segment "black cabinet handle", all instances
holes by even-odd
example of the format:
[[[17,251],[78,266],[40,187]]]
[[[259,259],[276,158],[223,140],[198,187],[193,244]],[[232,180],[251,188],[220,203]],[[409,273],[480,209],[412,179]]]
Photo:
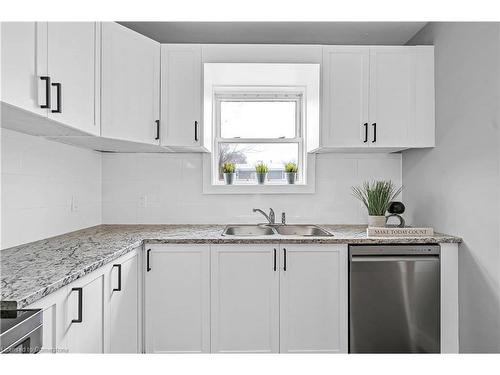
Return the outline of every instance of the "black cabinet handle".
[[[277,253],[276,248],[274,248],[274,263],[273,270],[276,271],[276,267]]]
[[[72,288],[72,291],[74,291],[78,292],[78,318],[72,320],[72,323],[82,323],[83,319],[83,288],[79,287],[80,288]]]
[[[286,252],[286,248],[284,248],[284,263],[283,270],[286,271],[287,269],[287,265]]]
[[[368,141],[368,123],[364,123],[363,126],[364,126],[365,134],[364,141],[362,142],[367,143]]]
[[[117,288],[113,288],[113,291],[121,291],[121,278],[122,280],[121,273],[121,264],[114,264],[113,267],[117,267],[118,271],[118,286]]]
[[[197,143],[198,140],[198,121],[195,121],[194,124],[194,138]]]
[[[373,130],[374,130],[372,143],[375,143],[377,138],[377,127],[376,129],[377,124],[375,123],[373,123],[372,126],[373,126]]]
[[[62,113],[61,95],[62,87],[61,83],[52,83],[51,85],[55,87],[56,87],[56,97],[57,103],[56,108],[55,110],[51,110],[52,113]]]
[[[45,81],[45,104],[39,106],[42,108],[50,108],[51,104],[51,94],[50,85],[51,87],[50,81],[50,77],[48,76],[42,76],[39,78],[43,81]]]
[[[150,255],[151,249],[148,249],[147,252],[147,272],[151,271],[150,262]]]
[[[159,140],[160,138],[160,120],[155,120],[155,122],[157,127],[156,131],[157,129],[157,134],[155,138],[155,140]]]

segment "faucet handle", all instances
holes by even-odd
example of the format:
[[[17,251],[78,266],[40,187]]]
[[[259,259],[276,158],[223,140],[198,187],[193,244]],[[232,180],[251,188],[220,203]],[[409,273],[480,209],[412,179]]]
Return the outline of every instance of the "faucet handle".
[[[270,224],[275,224],[275,213],[273,209],[271,208],[270,207],[269,218]]]

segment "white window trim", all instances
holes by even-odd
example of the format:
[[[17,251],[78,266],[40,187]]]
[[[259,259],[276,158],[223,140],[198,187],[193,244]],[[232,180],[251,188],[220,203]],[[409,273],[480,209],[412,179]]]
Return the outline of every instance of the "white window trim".
[[[315,152],[319,146],[319,132],[320,72],[320,63],[299,62],[295,60],[288,62],[250,63],[239,60],[235,62],[204,62],[203,84],[204,141],[208,152],[202,155],[203,160],[202,181],[204,194],[315,194]],[[212,161],[214,125],[214,94],[222,87],[230,88],[234,91],[243,87],[247,90],[252,86],[267,91],[275,91],[278,86],[282,91],[296,92],[299,87],[304,92],[304,114],[304,160],[307,164],[305,184],[297,184],[233,185],[212,185],[212,174],[213,168]],[[267,53],[263,58],[267,59]]]
[[[274,144],[279,143],[294,144],[298,144],[298,157],[297,164],[299,169],[297,185],[303,185],[307,184],[307,177],[306,172],[308,167],[305,149],[304,108],[303,95],[302,91],[289,92],[289,90],[282,91],[277,87],[275,92],[262,91],[253,89],[246,91],[236,91],[218,90],[214,95],[213,106],[214,104],[213,112],[214,116],[213,121],[214,125],[213,132],[214,135],[212,149],[213,150],[211,167],[212,173],[211,180],[213,185],[224,185],[224,182],[218,179],[218,149],[220,143],[249,143]],[[294,101],[296,105],[295,136],[292,138],[222,138],[221,133],[221,123],[220,114],[222,101],[243,101]],[[256,182],[240,182],[232,186],[241,185],[255,185]],[[286,182],[273,183],[268,181],[267,185],[282,185]]]

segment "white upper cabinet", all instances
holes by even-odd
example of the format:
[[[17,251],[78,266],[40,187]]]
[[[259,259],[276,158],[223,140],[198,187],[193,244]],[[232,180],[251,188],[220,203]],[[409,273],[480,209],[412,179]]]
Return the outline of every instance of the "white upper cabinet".
[[[347,47],[338,46],[334,47],[324,47],[323,52],[323,120],[322,143],[331,147],[349,147],[356,146],[361,147],[368,142],[365,133],[368,128],[369,90],[369,49],[365,47]]]
[[[370,146],[381,147],[399,147],[412,146],[409,137],[409,131],[415,120],[415,86],[416,82],[415,69],[415,49],[411,47],[371,47],[370,52],[370,118],[369,123],[371,136],[368,141]]]
[[[102,45],[101,120],[102,136],[104,137],[149,144],[159,144],[160,118],[159,110],[160,102],[160,44],[138,33],[116,23],[110,22],[102,22]]]
[[[161,145],[171,148],[201,149],[203,136],[201,101],[202,70],[201,53],[201,46],[188,44],[182,45],[175,45],[163,44],[161,48],[161,124]]]
[[[383,150],[393,150],[417,147],[434,147],[434,51],[432,46],[418,47],[387,46],[360,47],[332,46],[323,48],[323,98],[322,147],[326,149],[361,149],[365,147],[377,148]]]
[[[45,82],[39,78],[47,76],[47,23],[27,22],[2,22],[1,27],[1,101],[42,116],[47,116],[47,108],[42,108],[45,104]],[[40,97],[38,90],[39,86],[41,90]]]
[[[99,60],[99,25],[94,22],[44,22],[8,23],[4,22],[2,28],[2,102],[6,103],[6,114],[2,113],[3,126],[30,134],[41,135],[76,135],[87,134],[100,135],[99,112]],[[39,115],[29,117],[29,113]],[[48,124],[47,119],[54,120]]]
[[[98,61],[98,24],[94,22],[48,22],[48,75],[51,80],[51,107],[48,113],[49,118],[94,135],[100,135],[98,107],[99,82]]]

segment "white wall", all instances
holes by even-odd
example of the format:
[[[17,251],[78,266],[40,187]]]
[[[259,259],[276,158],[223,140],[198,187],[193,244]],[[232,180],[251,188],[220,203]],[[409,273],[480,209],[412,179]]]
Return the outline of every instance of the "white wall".
[[[1,136],[1,246],[2,249],[102,223],[101,222],[101,155],[97,152],[81,149],[8,130],[2,129]],[[76,211],[71,211],[72,196],[76,201]]]
[[[351,186],[371,179],[391,179],[397,184],[401,184],[401,154],[386,155],[372,154],[359,155],[339,154],[321,154],[317,156],[316,169],[316,194],[266,195],[211,195],[202,193],[202,154],[185,154],[103,154],[103,223],[109,224],[118,223],[252,223],[261,222],[265,219],[259,214],[251,213],[254,207],[268,210],[270,206],[275,209],[277,220],[281,220],[281,212],[286,211],[289,223],[366,223],[366,210],[351,195]]]
[[[500,291],[499,188],[500,184],[499,135],[500,32],[498,23],[432,23],[427,26],[408,43],[415,44],[435,44],[436,128],[436,148],[427,150],[412,150],[403,152],[403,179],[408,221],[413,224],[434,226],[436,230],[462,236],[465,242],[460,246],[459,262],[460,350],[464,352],[500,352]]]

